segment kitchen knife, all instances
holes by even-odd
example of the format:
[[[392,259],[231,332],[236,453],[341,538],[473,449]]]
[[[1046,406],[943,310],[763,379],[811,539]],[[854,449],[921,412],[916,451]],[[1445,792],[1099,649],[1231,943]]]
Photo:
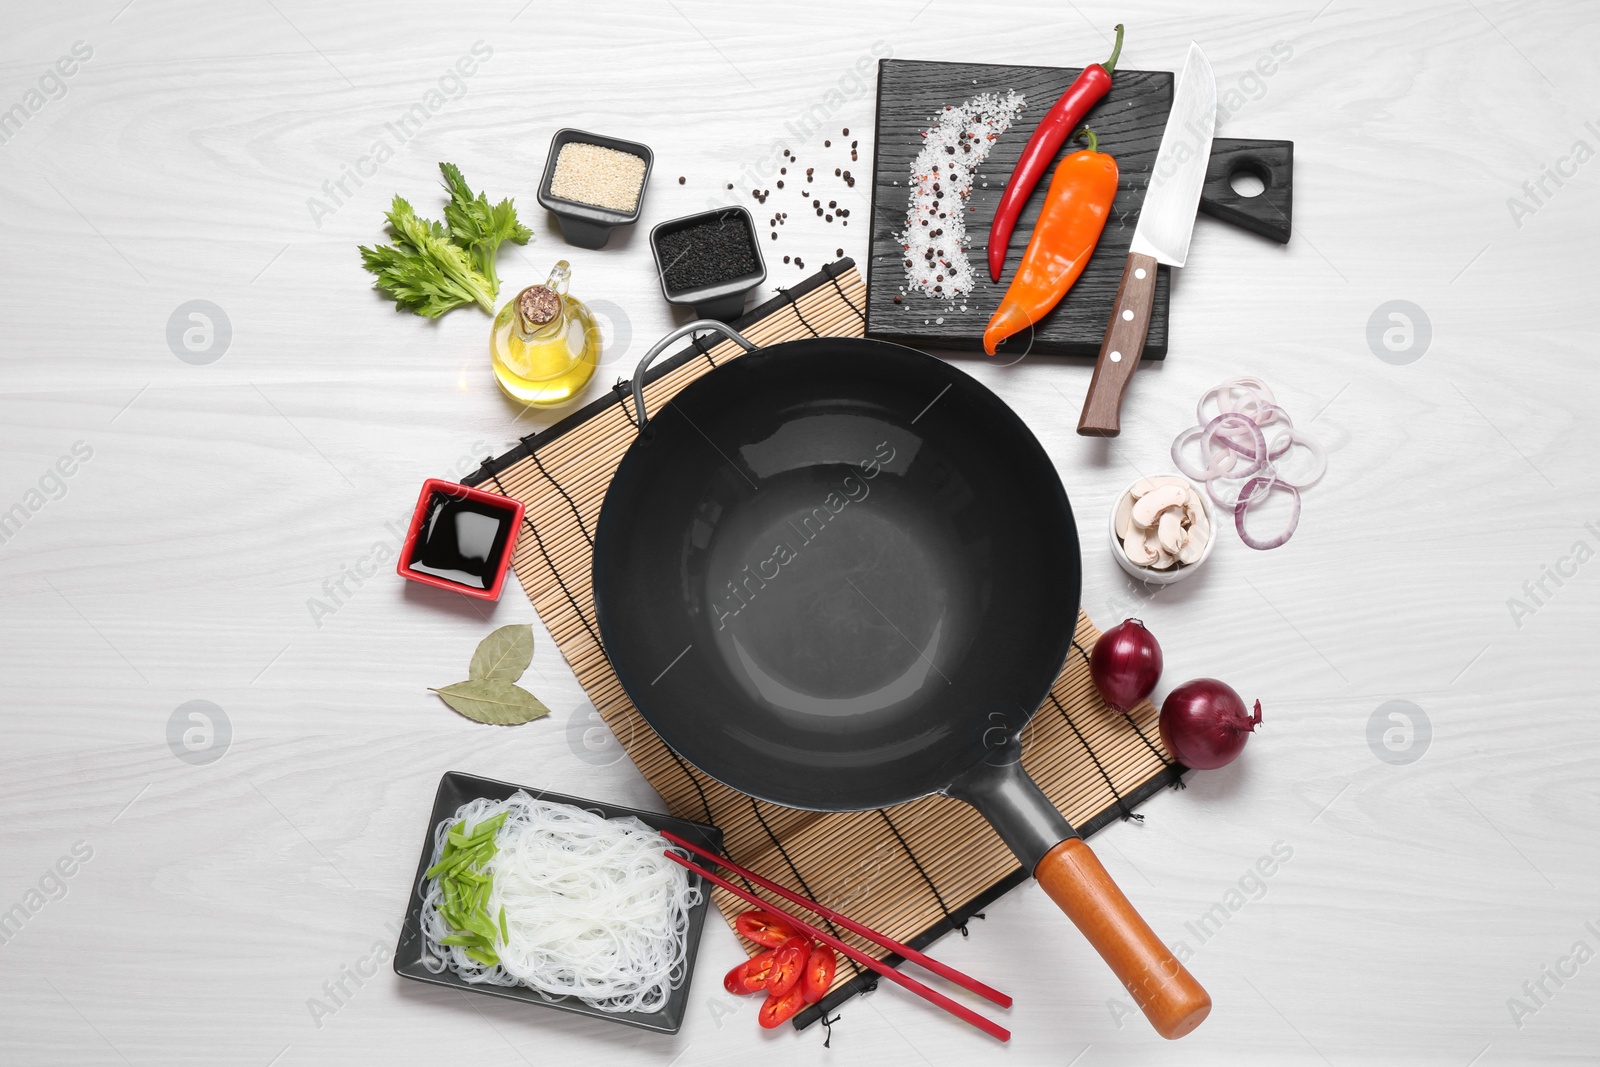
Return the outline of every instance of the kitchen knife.
[[[1114,437],[1120,433],[1119,415],[1122,397],[1143,352],[1152,310],[1157,264],[1184,266],[1201,190],[1204,184],[1215,124],[1217,97],[1213,70],[1198,44],[1192,43],[1179,80],[1114,303],[1113,314],[1102,343],[1077,430],[1081,436]]]

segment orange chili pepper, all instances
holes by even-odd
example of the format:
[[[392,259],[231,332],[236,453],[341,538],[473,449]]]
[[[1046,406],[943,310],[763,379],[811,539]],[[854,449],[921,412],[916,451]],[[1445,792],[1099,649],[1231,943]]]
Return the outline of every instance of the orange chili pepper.
[[[1041,213],[1015,277],[984,331],[983,342],[986,354],[995,355],[998,342],[1035,324],[1063,298],[1082,273],[1102,233],[1118,188],[1119,170],[1113,157],[1099,152],[1097,136],[1085,128],[1078,133],[1087,136],[1088,148],[1065,157],[1054,172]]]

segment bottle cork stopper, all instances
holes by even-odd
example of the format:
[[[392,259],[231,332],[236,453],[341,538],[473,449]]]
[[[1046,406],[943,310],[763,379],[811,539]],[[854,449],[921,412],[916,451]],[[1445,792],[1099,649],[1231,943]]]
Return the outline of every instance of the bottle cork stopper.
[[[534,325],[543,325],[554,319],[559,312],[561,304],[561,296],[548,286],[536,285],[526,289],[519,295],[517,309],[520,316],[525,322]]]

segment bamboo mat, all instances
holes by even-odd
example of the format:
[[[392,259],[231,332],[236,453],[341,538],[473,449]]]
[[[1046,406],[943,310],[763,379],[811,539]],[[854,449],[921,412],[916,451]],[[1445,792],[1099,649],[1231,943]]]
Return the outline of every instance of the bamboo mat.
[[[620,382],[606,396],[485,464],[465,482],[521,500],[527,511],[512,563],[518,578],[602,718],[676,816],[714,823],[724,832],[727,853],[741,864],[917,949],[958,928],[965,936],[988,904],[1029,877],[997,835],[967,804],[934,796],[885,810],[831,814],[800,811],[756,801],[705,776],[669,749],[639,716],[609,665],[595,622],[590,576],[592,544],[598,516],[611,476],[636,434],[627,384]],[[1160,745],[1154,708],[1146,701],[1127,717],[1108,710],[1091,686],[1086,653],[1100,633],[1080,611],[1074,649],[1052,691],[1024,733],[1024,766],[1071,823],[1086,835],[1119,817],[1139,819],[1132,806],[1165,785],[1178,783],[1181,770]],[[733,325],[761,347],[809,336],[862,336],[865,289],[852,261],[844,258],[748,313]],[[658,365],[645,390],[649,410],[656,411],[688,383],[744,351],[734,343],[697,341]],[[842,959],[834,989],[824,1001],[795,1018],[803,1028],[849,997],[876,986],[877,976]],[[728,921],[749,906],[724,890],[716,890],[715,902]],[[881,959],[889,954],[854,935],[833,929],[836,936]],[[987,975],[989,981],[1004,988],[1008,975]]]

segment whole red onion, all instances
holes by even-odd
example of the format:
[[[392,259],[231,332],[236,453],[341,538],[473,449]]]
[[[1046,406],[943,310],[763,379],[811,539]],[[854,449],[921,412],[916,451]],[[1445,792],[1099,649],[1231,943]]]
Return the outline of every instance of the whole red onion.
[[[1150,695],[1159,680],[1163,665],[1162,651],[1156,640],[1138,619],[1130,618],[1104,632],[1095,645],[1089,658],[1091,677],[1104,700],[1114,710],[1125,713]]]
[[[1159,730],[1163,743],[1179,762],[1193,769],[1215,769],[1230,763],[1242,750],[1249,735],[1262,722],[1260,701],[1255,701],[1253,718],[1236,691],[1220,680],[1200,678],[1182,684],[1170,693],[1160,709]]]

